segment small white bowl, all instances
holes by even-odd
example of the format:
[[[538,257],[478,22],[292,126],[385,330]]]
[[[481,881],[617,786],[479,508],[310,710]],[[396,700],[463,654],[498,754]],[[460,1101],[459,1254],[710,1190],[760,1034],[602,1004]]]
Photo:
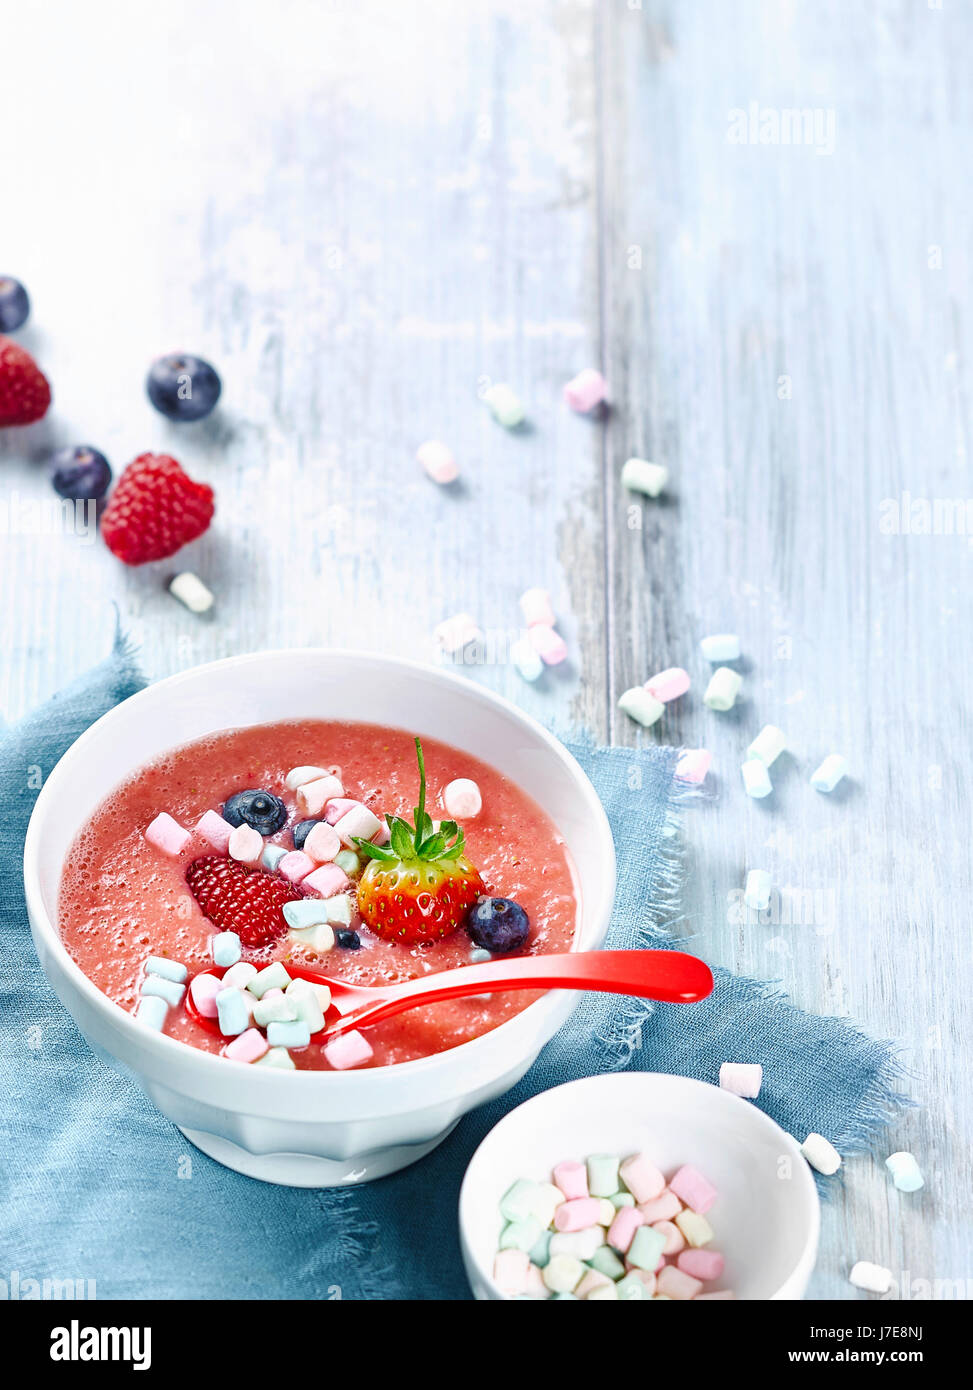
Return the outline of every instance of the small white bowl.
[[[693,1164],[718,1188],[719,1196],[707,1217],[716,1232],[711,1248],[726,1256],[725,1273],[714,1287],[731,1289],[739,1300],[794,1300],[803,1297],[816,1257],[821,1219],[815,1182],[795,1140],[753,1104],[715,1086],[679,1076],[658,1073],[620,1072],[582,1079],[545,1091],[513,1110],[488,1133],[470,1161],[460,1194],[459,1217],[462,1252],[468,1276],[477,1300],[501,1300],[505,1297],[491,1278],[503,1220],[498,1209],[503,1194],[520,1176],[548,1182],[554,1165],[565,1158],[582,1161],[592,1153],[630,1154],[644,1150],[668,1178],[683,1164]]]
[[[566,841],[577,872],[581,912],[575,947],[594,950],[604,941],[614,896],[615,860],[610,827],[597,795],[577,763],[560,743],[508,701],[445,670],[364,653],[300,648],[238,657],[195,668],[143,690],[102,717],[65,753],[44,784],[29,824],[24,858],[26,898],[33,939],[46,976],[96,1052],[132,1073],[159,1108],[198,1146],[222,1163],[254,1177],[296,1186],[334,1185],[379,1177],[420,1159],[445,1137],[463,1114],[515,1085],[578,1003],[577,993],[553,990],[500,1027],[454,1049],[403,1064],[352,1071],[282,1071],[226,1060],[149,1029],[104,995],[66,952],[57,929],[57,897],[63,863],[75,837],[104,797],[140,766],[173,748],[217,731],[273,722],[313,718],[376,723],[438,739],[477,756],[508,776],[544,808]]]

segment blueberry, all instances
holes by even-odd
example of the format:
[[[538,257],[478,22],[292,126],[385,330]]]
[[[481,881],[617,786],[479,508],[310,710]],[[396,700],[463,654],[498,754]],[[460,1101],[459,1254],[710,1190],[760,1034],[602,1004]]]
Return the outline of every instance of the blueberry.
[[[361,948],[362,943],[359,935],[356,931],[347,929],[338,929],[335,933],[336,944],[343,949],[357,950]]]
[[[100,500],[105,494],[111,481],[112,474],[107,458],[88,444],[60,449],[54,455],[51,462],[51,481],[56,492],[63,498],[78,500]]]
[[[302,850],[306,840],[311,831],[316,825],[320,823],[318,820],[308,819],[297,824],[293,827],[292,834],[293,842],[295,850]]]
[[[20,328],[26,321],[30,312],[30,303],[28,295],[23,285],[12,277],[0,275],[0,332],[7,333]]]
[[[170,420],[181,422],[197,421],[210,414],[216,405],[221,393],[221,381],[213,367],[203,359],[187,353],[175,353],[157,359],[151,366],[146,382],[146,391],[153,406]]]
[[[520,905],[512,900],[496,897],[481,896],[469,909],[466,926],[467,931],[476,946],[494,953],[508,953],[522,948],[527,942],[530,927],[528,915]]]
[[[257,788],[239,792],[229,797],[223,807],[222,814],[225,820],[235,827],[245,823],[264,835],[274,834],[282,828],[287,818],[287,810],[282,800],[268,792]]]

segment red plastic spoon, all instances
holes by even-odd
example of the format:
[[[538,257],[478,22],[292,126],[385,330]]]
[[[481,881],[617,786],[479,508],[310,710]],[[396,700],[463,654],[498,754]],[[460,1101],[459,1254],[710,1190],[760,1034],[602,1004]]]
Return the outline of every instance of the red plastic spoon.
[[[406,1010],[452,998],[512,990],[564,988],[601,991],[638,996],[668,1003],[692,1003],[706,998],[714,988],[710,967],[696,957],[674,950],[621,950],[566,953],[509,958],[438,972],[396,984],[368,987],[352,984],[287,961],[287,974],[330,988],[332,1000],[323,1029],[311,1035],[311,1041],[324,1042],[342,1032],[371,1026]],[[220,1032],[217,1020],[201,1016],[188,989],[185,998],[188,1013],[198,1024],[216,1035]],[[223,974],[214,968],[206,973]]]

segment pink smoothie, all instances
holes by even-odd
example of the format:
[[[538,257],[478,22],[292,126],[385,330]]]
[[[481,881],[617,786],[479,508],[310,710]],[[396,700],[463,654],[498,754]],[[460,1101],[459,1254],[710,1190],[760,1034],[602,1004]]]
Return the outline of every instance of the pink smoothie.
[[[162,810],[190,829],[208,809],[219,810],[229,795],[247,788],[263,788],[282,798],[288,807],[288,824],[270,840],[291,849],[291,826],[303,818],[283,780],[292,766],[340,766],[345,795],[367,804],[381,820],[388,812],[411,819],[419,782],[412,734],[376,725],[307,721],[267,725],[222,733],[177,749],[134,774],[100,806],[72,848],[62,876],[58,912],[62,939],[77,963],[102,991],[128,1011],[135,1012],[146,956],[167,956],[186,965],[190,976],[211,966],[210,939],[216,928],[201,912],[184,879],[189,862],[214,850],[196,835],[179,857],[171,857],[146,842],[142,832]],[[481,814],[463,823],[468,855],[479,870],[489,893],[517,900],[528,913],[532,928],[525,954],[569,950],[578,920],[578,897],[567,847],[542,809],[511,781],[478,759],[431,739],[423,739],[430,816],[445,819],[440,792],[453,778],[472,778],[482,790]],[[365,985],[407,979],[469,963],[473,944],[464,929],[438,943],[410,946],[379,940],[352,914],[363,948],[315,955],[287,936],[262,951],[243,951],[258,967],[273,959],[298,961],[333,976]],[[412,1011],[367,1030],[376,1065],[403,1062],[449,1049],[495,1028],[539,997],[532,992],[448,1001]],[[164,1031],[200,1049],[218,1053],[227,1040],[206,1032],[181,1006],[169,1009]],[[319,1045],[291,1051],[298,1069],[328,1068]]]

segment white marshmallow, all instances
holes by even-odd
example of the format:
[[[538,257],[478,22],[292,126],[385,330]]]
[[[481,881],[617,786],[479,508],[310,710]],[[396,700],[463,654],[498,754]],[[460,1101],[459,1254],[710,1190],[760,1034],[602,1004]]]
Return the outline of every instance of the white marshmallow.
[[[741,769],[746,792],[751,798],[762,799],[771,793],[773,789],[767,769],[763,762],[756,758],[748,758],[743,764]]]
[[[511,646],[510,657],[512,662],[523,679],[532,683],[540,677],[544,668],[544,664],[540,656],[525,639],[520,639]]]
[[[295,791],[304,784],[320,779],[329,775],[329,769],[311,765],[301,765],[290,770],[285,777],[285,787],[290,790]]]
[[[848,1279],[855,1287],[878,1294],[884,1294],[888,1292],[892,1284],[893,1276],[890,1269],[865,1261],[859,1261],[853,1266]]]
[[[453,454],[446,444],[438,440],[428,440],[418,447],[416,459],[430,478],[441,485],[450,483],[458,477],[459,471]]]
[[[193,572],[184,572],[175,576],[169,584],[169,592],[191,611],[197,614],[206,613],[214,604],[214,595]]]
[[[742,685],[742,678],[739,673],[727,667],[719,667],[712,675],[703,697],[704,705],[718,712],[726,712],[733,707]]]
[[[786,737],[780,729],[772,725],[765,725],[749,746],[747,752],[747,758],[758,758],[768,769],[781,753],[785,751],[787,746]]]
[[[717,634],[703,638],[700,643],[701,652],[706,660],[715,665],[728,661],[733,661],[739,659],[741,652],[740,642],[737,634]]]
[[[435,639],[445,652],[452,654],[460,651],[469,644],[483,639],[483,633],[469,613],[459,613],[438,624],[434,630]]]
[[[382,823],[368,808],[359,803],[346,812],[335,824],[334,830],[341,842],[350,848],[354,848],[354,838],[370,840],[382,829]]]
[[[725,1062],[720,1065],[719,1078],[719,1087],[743,1098],[753,1099],[758,1096],[762,1082],[762,1066],[758,1064],[750,1064]]]
[[[630,458],[624,463],[621,474],[621,482],[627,489],[639,492],[654,498],[658,497],[668,482],[668,470],[663,466],[638,458]]]
[[[830,793],[847,774],[847,762],[840,754],[829,754],[812,775],[810,780],[813,788],[819,792]]]
[[[665,706],[643,687],[634,687],[624,692],[618,701],[618,707],[638,723],[646,727],[653,725],[661,716],[664,711]]]
[[[442,798],[445,810],[450,818],[456,820],[470,819],[476,817],[482,808],[482,795],[476,782],[467,778],[461,778],[451,781],[444,789]]]
[[[744,893],[744,904],[749,908],[760,911],[766,910],[769,906],[772,886],[770,873],[760,869],[748,871]]]
[[[255,865],[260,860],[264,847],[264,839],[254,828],[244,823],[234,828],[229,839],[228,850],[229,857],[239,862],[250,865]]]
[[[825,1176],[830,1176],[837,1172],[842,1163],[841,1156],[829,1141],[819,1134],[812,1132],[800,1147],[802,1154],[810,1165]]]
[[[511,387],[502,383],[497,383],[488,388],[483,394],[482,398],[489,407],[497,421],[506,428],[511,429],[520,425],[525,417],[523,404]]]

